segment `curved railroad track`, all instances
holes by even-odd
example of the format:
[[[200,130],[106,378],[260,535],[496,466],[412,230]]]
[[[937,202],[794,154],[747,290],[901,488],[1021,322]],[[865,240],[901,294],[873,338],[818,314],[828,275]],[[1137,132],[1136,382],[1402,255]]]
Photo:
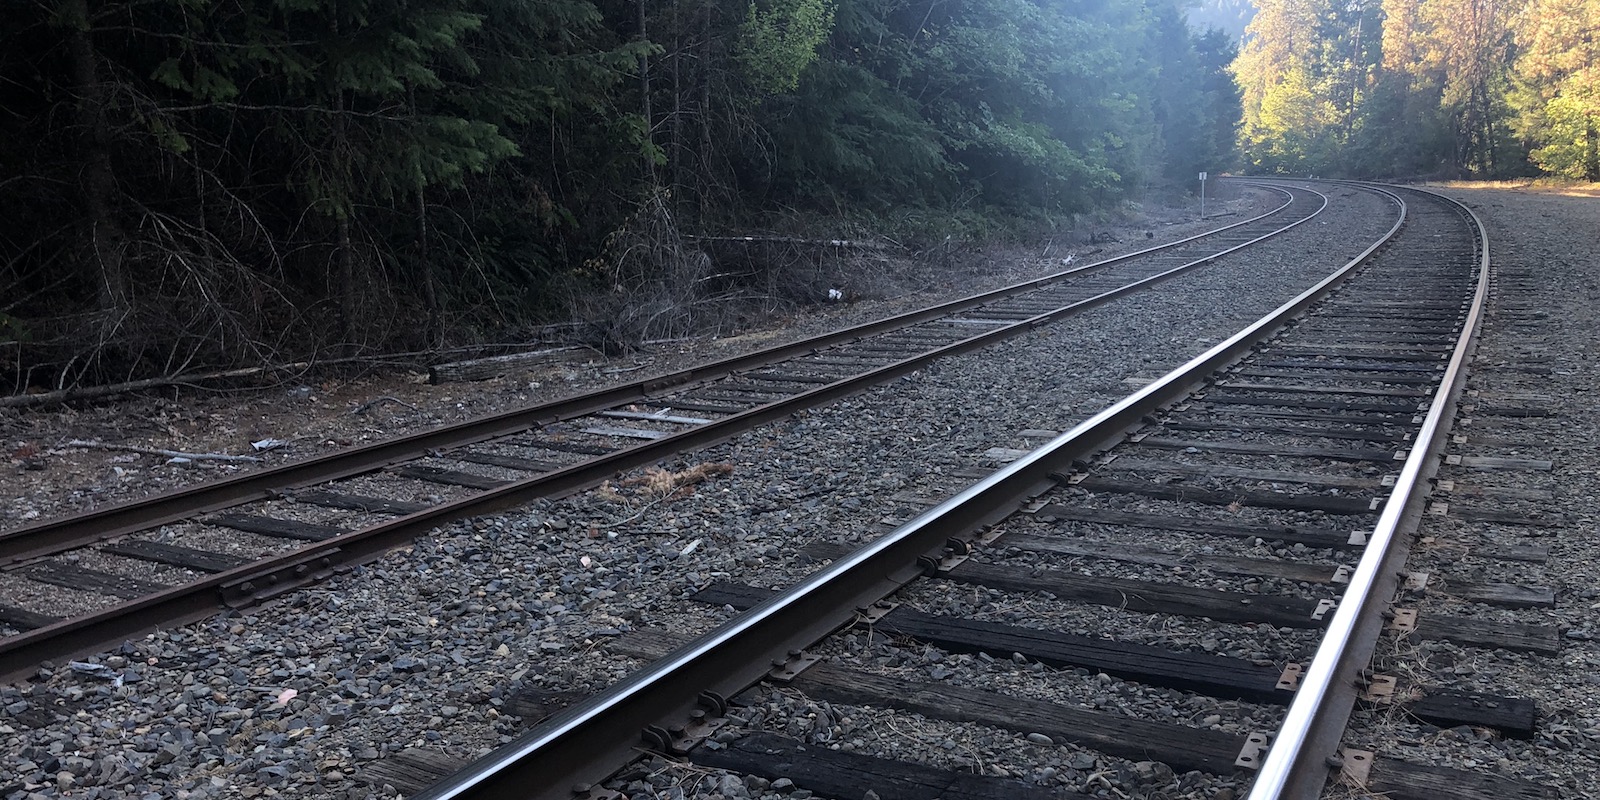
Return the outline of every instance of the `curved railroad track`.
[[[46,659],[107,648],[140,631],[204,617],[220,608],[255,604],[364,561],[446,522],[590,487],[615,473],[726,439],[742,431],[914,371],[942,356],[969,352],[1154,285],[1311,220],[1328,205],[1325,195],[1288,185],[1269,189],[1285,199],[1271,212],[1197,236],[805,341],[597,392],[217,481],[0,533],[0,579],[64,587],[97,599],[73,611],[0,603],[0,675],[21,676]],[[227,550],[204,544],[226,538]]]
[[[1079,425],[859,549],[819,543],[811,553],[826,565],[783,592],[726,582],[706,586],[695,599],[743,613],[692,642],[660,631],[627,635],[608,648],[615,655],[645,660],[645,666],[608,690],[559,712],[505,747],[467,765],[401,758],[389,777],[461,767],[418,795],[429,798],[616,797],[665,770],[728,770],[737,786],[785,787],[828,797],[1056,797],[1062,793],[1060,759],[1026,777],[982,768],[951,769],[940,756],[901,760],[861,753],[812,721],[775,718],[763,711],[764,694],[801,692],[838,732],[848,716],[920,715],[919,719],[998,730],[1041,760],[1062,743],[1105,754],[1155,776],[1202,773],[1250,787],[1251,798],[1318,797],[1331,779],[1350,785],[1341,796],[1504,798],[1545,796],[1544,788],[1512,777],[1407,762],[1379,753],[1338,749],[1346,720],[1357,703],[1385,705],[1440,726],[1515,726],[1509,697],[1429,693],[1366,670],[1382,636],[1419,637],[1489,647],[1518,647],[1520,632],[1477,619],[1412,615],[1399,605],[1408,577],[1400,573],[1462,389],[1487,291],[1489,245],[1476,216],[1460,205],[1420,191],[1394,190],[1406,214],[1384,240],[1277,311]],[[1174,696],[1225,699],[1274,724],[1252,733],[1029,698],[1016,688],[1015,665],[1040,665],[1049,682],[1136,683]],[[897,652],[935,650],[942,659],[984,656],[995,674],[960,683],[894,668]],[[660,755],[648,770],[614,774],[643,751]],[[1174,645],[1164,634],[1177,626],[1212,646]],[[997,619],[993,609],[1020,605],[1030,612]]]

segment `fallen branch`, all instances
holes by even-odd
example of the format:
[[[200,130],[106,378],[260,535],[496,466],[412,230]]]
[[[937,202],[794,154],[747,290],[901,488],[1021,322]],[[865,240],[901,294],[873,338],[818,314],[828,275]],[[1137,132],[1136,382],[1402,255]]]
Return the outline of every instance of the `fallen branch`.
[[[385,402],[389,402],[404,406],[414,411],[419,411],[418,407],[409,403],[392,396],[380,396],[357,407],[350,412],[353,415],[359,415],[363,414],[374,407]]]
[[[144,447],[103,443],[97,440],[75,440],[67,441],[63,446],[87,449],[95,449],[130,452],[193,461],[260,462],[264,460],[258,457],[208,453],[195,453]]]
[[[435,385],[454,382],[482,380],[497,377],[530,366],[565,359],[583,353],[587,348],[575,347],[555,348],[434,365],[430,370],[430,382]]]
[[[784,236],[695,236],[691,235],[684,238],[696,241],[741,244],[784,244],[811,247],[826,247],[881,250],[893,250],[898,246],[875,242],[832,239],[812,239]]]
[[[396,353],[385,353],[329,359],[324,359],[202,373],[187,373],[91,387],[70,387],[53,391],[0,397],[0,408],[39,407],[80,400],[90,400],[148,389],[172,386],[191,385],[212,381],[249,377],[278,372],[303,373],[318,367],[351,363],[415,367],[411,362],[394,362],[399,358],[429,356],[452,352],[481,352],[485,345],[444,350],[430,350]],[[490,345],[495,347],[508,345]]]
[[[76,400],[93,399],[147,389],[212,380],[251,376],[273,370],[305,368],[311,365],[306,362],[272,367],[258,367],[199,374],[186,374],[89,387],[72,387],[48,392],[0,397],[0,407],[31,407],[51,405]]]

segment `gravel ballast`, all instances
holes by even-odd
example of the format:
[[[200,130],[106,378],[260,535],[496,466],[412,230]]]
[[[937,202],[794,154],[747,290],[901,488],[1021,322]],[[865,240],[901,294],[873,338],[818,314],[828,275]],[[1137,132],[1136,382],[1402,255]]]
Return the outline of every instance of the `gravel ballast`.
[[[877,535],[895,494],[953,492],[989,447],[1032,447],[1023,430],[1062,430],[1130,390],[1124,379],[1168,370],[1292,296],[1355,253],[1391,223],[1381,202],[1337,188],[1337,201],[1371,213],[1364,222],[1339,215],[1163,286],[976,354],[952,358],[891,384],[767,427],[662,467],[657,480],[624,480],[578,497],[452,526],[374,564],[270,607],[154,635],[92,660],[112,668],[121,684],[56,667],[36,684],[4,690],[0,746],[21,755],[17,796],[302,797],[364,796],[373,790],[352,780],[362,765],[400,748],[422,747],[470,758],[517,732],[516,721],[498,709],[519,684],[592,692],[619,680],[629,664],[599,652],[605,639],[638,628],[700,633],[730,615],[684,599],[701,585],[717,578],[782,588],[816,567],[798,551],[811,541],[860,542]],[[1126,785],[1117,769],[1076,769],[1067,751],[1042,757],[1067,760],[1046,779],[1081,787],[1090,780],[1178,797],[1216,796],[1225,786],[1181,776],[1148,776],[1130,766]],[[986,750],[976,759],[1037,780],[1042,773],[1001,733],[946,731],[938,740]],[[729,464],[732,472],[692,486],[676,486],[670,478],[700,464]],[[1127,705],[1195,716],[1206,701],[1186,698],[1144,704],[1135,697]],[[1219,708],[1217,725],[1254,726],[1256,711]],[[809,714],[803,698],[791,698],[795,707],[763,710],[771,719]],[[695,791],[708,797],[723,783],[712,780]]]

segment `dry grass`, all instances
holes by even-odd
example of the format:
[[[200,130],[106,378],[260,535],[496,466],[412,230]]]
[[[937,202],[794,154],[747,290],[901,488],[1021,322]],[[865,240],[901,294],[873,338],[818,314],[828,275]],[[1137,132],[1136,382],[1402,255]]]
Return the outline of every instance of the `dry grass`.
[[[1422,185],[1449,189],[1530,191],[1576,197],[1600,197],[1600,184],[1570,179],[1545,177],[1492,181],[1438,181],[1428,182]]]
[[[710,478],[730,474],[735,470],[731,464],[723,462],[702,463],[678,472],[658,467],[647,468],[643,474],[625,479],[619,485],[629,487],[637,486],[644,489],[646,493],[655,497],[665,497],[703,482]]]
[[[591,526],[590,536],[597,536],[600,530],[614,528],[637,519],[650,509],[663,503],[685,499],[693,494],[695,486],[711,478],[731,474],[734,470],[733,465],[725,462],[707,462],[678,471],[657,467],[647,468],[640,474],[626,478],[616,483],[606,481],[594,491],[594,496],[602,501],[622,506],[627,515],[604,525]]]

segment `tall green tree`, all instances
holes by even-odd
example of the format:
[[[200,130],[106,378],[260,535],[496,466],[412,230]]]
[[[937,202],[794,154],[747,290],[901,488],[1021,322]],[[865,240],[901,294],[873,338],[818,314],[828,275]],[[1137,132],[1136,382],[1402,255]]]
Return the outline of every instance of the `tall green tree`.
[[[1537,143],[1531,154],[1535,163],[1549,172],[1592,181],[1600,181],[1600,36],[1600,0],[1531,0],[1517,20],[1515,35],[1520,48],[1514,71],[1522,82],[1520,127],[1527,138]]]
[[[0,32],[0,206],[0,348],[27,347],[14,381],[63,383],[382,347],[418,347],[480,337],[567,310],[566,292],[613,285],[621,259],[643,273],[694,260],[680,235],[824,214],[861,219],[917,208],[931,218],[1039,218],[1100,209],[1225,161],[1240,100],[1217,68],[1228,43],[1187,29],[1175,0],[138,0],[48,0],[15,6]]]

